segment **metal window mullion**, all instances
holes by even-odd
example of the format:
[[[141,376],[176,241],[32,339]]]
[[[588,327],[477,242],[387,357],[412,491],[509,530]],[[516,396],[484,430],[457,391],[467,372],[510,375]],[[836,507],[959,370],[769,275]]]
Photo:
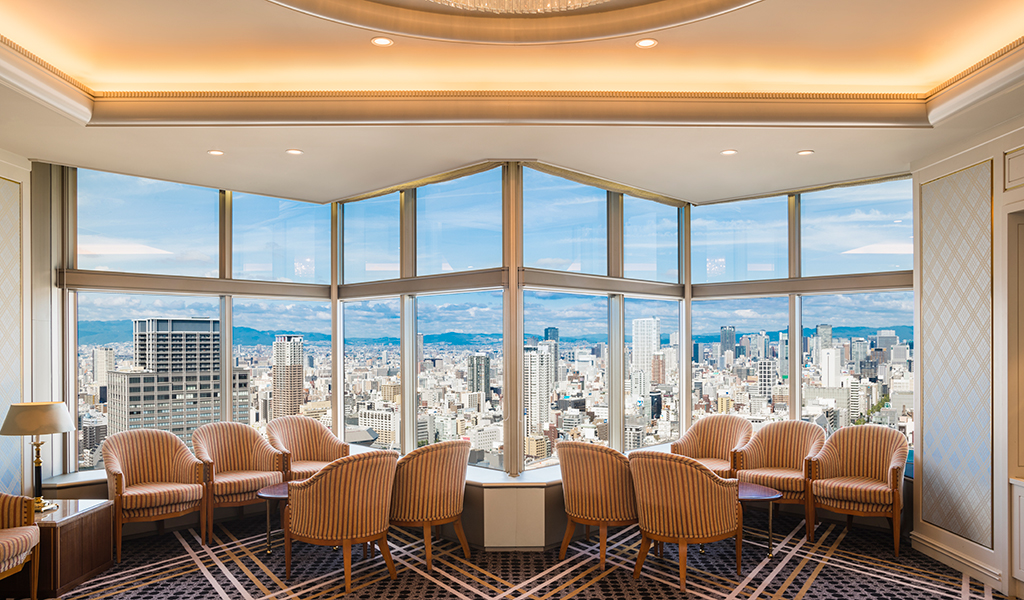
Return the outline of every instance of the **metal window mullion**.
[[[221,330],[220,334],[221,346],[220,353],[221,421],[232,421],[234,404],[233,353],[233,341],[232,336],[233,316],[232,312],[233,296],[224,294],[220,299],[220,320]],[[267,415],[263,415],[265,422]]]
[[[232,237],[233,198],[231,190],[220,190],[219,197],[219,278],[224,279],[231,279],[233,276],[232,257],[233,244]]]
[[[331,292],[331,352],[332,360],[331,367],[332,381],[330,399],[332,418],[332,432],[343,440],[345,439],[343,397],[344,384],[343,313],[339,300],[343,269],[341,257],[341,243],[340,239],[342,212],[340,203],[331,203],[331,278],[330,282]]]
[[[624,278],[624,194],[608,191],[607,196],[607,276],[619,278]]]
[[[417,273],[416,256],[417,249],[416,230],[416,188],[401,191],[400,196],[400,278],[405,279],[415,277]]]
[[[58,277],[63,318],[56,321],[63,324],[62,332],[62,387],[62,399],[67,405],[76,422],[78,422],[77,381],[77,293],[64,285],[62,277]],[[77,168],[62,167],[61,221],[62,241],[59,268],[77,268]],[[77,434],[66,433],[60,436],[62,450],[61,455],[61,473],[69,473],[77,470]],[[57,475],[58,471],[54,468],[53,475]]]
[[[802,257],[801,236],[801,213],[800,196],[797,194],[793,194],[788,197],[788,275],[790,279],[800,278],[802,269],[801,262]]]
[[[503,291],[503,359],[504,363],[502,389],[504,405],[503,425],[505,471],[512,477],[519,477],[524,467],[524,433],[522,389],[523,337],[522,240],[522,163],[510,162],[503,165],[503,201],[502,205],[503,265],[507,272],[507,283]]]
[[[417,344],[416,311],[416,299],[414,295],[404,294],[400,298],[401,313],[400,320],[401,335],[400,339],[401,357],[400,363],[401,375],[401,389],[399,409],[400,420],[399,427],[399,449],[404,454],[409,452],[416,448],[416,417],[417,379],[416,348]]]
[[[611,448],[621,451],[625,451],[624,427],[625,423],[625,355],[624,296],[620,294],[609,294],[609,337],[607,374],[609,419],[608,426],[609,444]]]
[[[789,375],[789,399],[790,407],[789,414],[791,419],[798,420],[802,418],[802,352],[803,348],[802,323],[802,297],[798,294],[790,294],[789,299]]]
[[[690,224],[691,206],[687,205],[679,209],[679,225],[677,229],[679,233],[679,273],[683,275],[682,281],[684,290],[679,319],[680,343],[686,346],[679,351],[680,392],[677,401],[678,410],[683,410],[680,426],[682,433],[692,425],[692,412],[693,368],[691,318],[693,293],[690,254]]]

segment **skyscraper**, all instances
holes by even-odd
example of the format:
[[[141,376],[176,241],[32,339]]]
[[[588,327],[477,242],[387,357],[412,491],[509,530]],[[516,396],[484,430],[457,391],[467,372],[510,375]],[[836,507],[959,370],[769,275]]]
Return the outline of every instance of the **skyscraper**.
[[[559,331],[557,327],[547,327],[544,331],[544,339],[553,341],[558,342],[559,340]]]
[[[527,435],[539,433],[543,424],[550,421],[549,413],[553,386],[551,362],[552,356],[547,352],[542,352],[536,347],[524,347],[523,362],[524,387],[523,394]]]
[[[779,332],[779,371],[780,377],[784,380],[788,379],[789,375],[790,348],[788,332],[786,331]]]
[[[777,362],[774,360],[758,360],[757,367],[757,374],[758,378],[757,389],[757,395],[762,398],[770,399],[772,396],[772,390],[775,384],[777,375]]]
[[[832,326],[828,324],[819,324],[816,329],[816,333],[819,345],[819,349],[826,349],[832,347]]]
[[[111,348],[94,348],[92,354],[92,363],[93,381],[98,385],[103,386],[107,385],[107,372],[115,370],[115,363],[114,350]]]
[[[840,387],[840,370],[841,349],[837,348],[827,348],[822,350],[822,356],[820,364],[821,376],[821,386],[827,388],[833,388]]]
[[[468,386],[470,392],[480,392],[484,393],[484,398],[489,402],[493,399],[490,386],[490,357],[484,353],[479,353],[469,356],[468,371]]]
[[[632,372],[643,372],[645,376],[642,385],[632,385],[632,395],[643,398],[649,393],[649,385],[652,380],[652,363],[654,355],[660,348],[660,319],[656,317],[636,319],[632,320],[632,355],[633,361]]]
[[[732,351],[735,357],[736,335],[735,326],[722,326],[720,334],[720,352],[723,353],[727,351]]]
[[[900,342],[895,330],[878,330],[876,337],[876,348],[888,349]]]
[[[273,347],[272,390],[271,420],[284,416],[298,415],[303,399],[304,390],[303,383],[303,338],[299,335],[284,334],[277,335]]]

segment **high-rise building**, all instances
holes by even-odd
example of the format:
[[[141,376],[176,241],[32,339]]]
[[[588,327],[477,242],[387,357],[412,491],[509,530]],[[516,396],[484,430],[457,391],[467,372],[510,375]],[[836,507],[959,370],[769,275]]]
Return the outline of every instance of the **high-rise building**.
[[[876,337],[876,348],[886,350],[899,343],[899,338],[896,334],[895,330],[878,330]]]
[[[825,388],[833,388],[840,387],[841,361],[841,349],[837,348],[826,348],[821,351],[822,356],[819,367],[821,374],[821,385]]]
[[[304,399],[303,370],[303,337],[299,335],[283,334],[277,335],[273,346],[272,393],[271,419],[299,414],[299,409]]]
[[[653,359],[654,355],[660,348],[660,318],[647,318],[633,319],[631,332],[632,336],[632,352],[633,364],[632,373],[642,372],[644,375],[642,384],[638,386],[636,381],[632,386],[632,394],[636,397],[643,398],[647,396],[652,378]]]
[[[92,364],[93,382],[100,386],[107,386],[107,372],[115,370],[115,358],[113,348],[94,348],[92,354]]]
[[[416,334],[416,347],[415,351],[416,369],[417,373],[421,372],[423,362],[425,357],[424,352],[424,334]]]
[[[870,347],[868,341],[861,338],[855,338],[851,340],[851,361],[854,365],[855,372],[860,374],[861,363],[868,359]]]
[[[772,389],[776,382],[778,367],[776,360],[764,359],[757,362],[757,395],[762,398],[771,398],[772,394]]]
[[[779,356],[778,360],[779,364],[779,372],[781,379],[786,380],[789,378],[790,360],[790,348],[788,332],[786,331],[779,332]]]
[[[816,330],[816,334],[818,341],[818,348],[823,350],[832,347],[832,326],[828,324],[818,324]]]
[[[665,383],[667,382],[665,353],[659,351],[652,354],[652,368],[650,381],[654,385]]]
[[[549,415],[551,398],[553,387],[551,356],[548,352],[542,352],[536,347],[524,347],[523,362],[524,388],[523,393],[526,422],[526,434],[540,433],[543,424],[550,421]]]
[[[550,354],[551,358],[549,362],[550,376],[552,384],[552,392],[556,383],[559,379],[560,350],[558,341],[552,340],[544,340],[538,342],[537,348],[539,352]]]
[[[470,392],[483,392],[485,398],[489,403],[492,399],[492,394],[490,384],[490,356],[484,353],[478,353],[469,356],[468,367],[468,386]]]
[[[732,351],[735,357],[736,335],[735,326],[721,326],[719,351],[723,353],[726,351]]]
[[[547,327],[544,331],[544,340],[559,342],[559,331],[557,327]]]

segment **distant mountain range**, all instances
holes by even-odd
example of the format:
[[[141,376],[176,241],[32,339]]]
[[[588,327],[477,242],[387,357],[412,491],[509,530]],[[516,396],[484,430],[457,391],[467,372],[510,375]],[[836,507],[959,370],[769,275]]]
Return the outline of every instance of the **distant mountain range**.
[[[102,345],[132,342],[132,320],[112,321],[78,321],[78,339],[80,345]],[[330,342],[330,335],[321,333],[277,330],[268,331],[236,326],[233,330],[233,343],[237,345],[271,345],[279,334],[301,334],[307,342]],[[503,334],[469,333],[452,333],[424,335],[424,344],[435,344],[442,343],[454,346],[478,345],[482,346],[500,343]],[[842,338],[862,337],[866,339],[877,334],[878,329],[893,329],[901,340],[913,340],[913,326],[890,326],[877,328],[859,327],[833,327],[833,337]],[[598,334],[582,336],[560,336],[560,342],[567,345],[607,343],[607,336]],[[349,338],[347,343],[355,345],[399,345],[398,337],[379,337],[375,338]],[[720,341],[720,333],[693,335],[693,341],[697,343],[710,343]],[[771,341],[778,341],[780,331],[765,332]],[[816,329],[804,327],[804,336],[809,337],[815,334]],[[532,337],[543,340],[543,334],[526,334],[524,341]],[[664,345],[669,345],[669,335],[663,334],[660,341]],[[736,332],[736,341],[745,335],[758,332]],[[632,337],[625,336],[628,344]]]

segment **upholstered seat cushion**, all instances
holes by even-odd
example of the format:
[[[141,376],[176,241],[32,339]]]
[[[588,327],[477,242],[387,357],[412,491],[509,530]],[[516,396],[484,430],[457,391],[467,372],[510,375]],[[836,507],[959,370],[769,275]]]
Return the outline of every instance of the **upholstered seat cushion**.
[[[27,556],[40,541],[39,527],[35,525],[28,526],[0,529],[0,573],[23,563]]]
[[[816,504],[825,508],[843,511],[856,511],[862,513],[874,513],[879,515],[890,516],[892,512],[892,505],[864,503],[844,500],[838,500],[823,498],[816,498]]]
[[[699,462],[717,475],[723,478],[730,478],[731,464],[729,460],[724,460],[716,458],[706,457],[690,457]]]
[[[327,461],[299,460],[291,462],[292,480],[302,480],[311,477],[317,472],[330,463]]]
[[[831,499],[866,504],[892,505],[893,499],[892,489],[881,481],[865,477],[858,477],[847,476],[812,481],[814,496],[820,501]]]
[[[181,512],[194,509],[200,506],[201,500],[196,501],[167,505],[130,509],[122,509],[122,515],[125,520],[131,519],[153,517]]]
[[[763,467],[765,468],[747,469],[738,471],[737,477],[740,481],[762,485],[784,492],[805,492],[805,478],[803,470],[780,467]]]
[[[266,486],[282,483],[284,475],[278,471],[226,471],[216,473],[212,487],[214,495],[219,497],[223,496],[254,493]]]
[[[187,484],[156,482],[149,482],[126,487],[122,497],[122,508],[128,510],[161,507],[177,504],[189,504],[200,501],[203,496],[203,484]]]

